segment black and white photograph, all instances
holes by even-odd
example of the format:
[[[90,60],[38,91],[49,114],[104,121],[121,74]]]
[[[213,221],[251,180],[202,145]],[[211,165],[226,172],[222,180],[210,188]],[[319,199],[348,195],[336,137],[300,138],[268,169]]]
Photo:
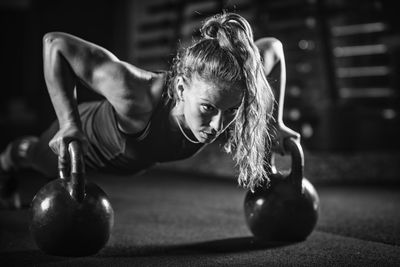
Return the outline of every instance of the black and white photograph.
[[[157,266],[230,266],[363,266],[400,266],[400,18],[396,1],[379,0],[0,0],[0,267]]]

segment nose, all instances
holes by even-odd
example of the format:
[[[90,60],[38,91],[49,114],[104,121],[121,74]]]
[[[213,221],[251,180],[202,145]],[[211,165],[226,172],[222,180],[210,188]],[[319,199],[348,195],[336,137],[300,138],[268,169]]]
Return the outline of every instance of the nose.
[[[211,119],[210,123],[210,127],[211,127],[213,131],[218,132],[220,132],[223,128],[223,116],[220,111],[219,113],[214,115]]]

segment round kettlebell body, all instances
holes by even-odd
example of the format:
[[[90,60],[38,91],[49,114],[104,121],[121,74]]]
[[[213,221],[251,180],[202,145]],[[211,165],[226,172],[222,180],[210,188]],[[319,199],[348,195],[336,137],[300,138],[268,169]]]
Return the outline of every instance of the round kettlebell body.
[[[304,240],[313,230],[318,220],[319,202],[319,197],[313,185],[305,178],[302,179],[302,189],[300,192],[298,188],[285,179],[273,177],[273,183],[268,187],[263,187],[257,188],[254,192],[248,191],[245,197],[244,208],[247,225],[255,237],[263,240],[272,241],[297,241]]]
[[[244,208],[247,225],[255,237],[268,241],[297,241],[304,240],[313,230],[317,223],[319,210],[319,197],[315,188],[303,175],[304,161],[304,156],[302,148],[299,141],[292,138],[289,138],[284,141],[285,148],[290,152],[292,160],[291,169],[289,173],[277,172],[273,162],[270,157],[271,176],[269,184],[260,186],[255,188],[254,192],[248,191],[245,197],[244,204]]]
[[[57,179],[50,182],[40,189],[35,196],[31,204],[31,216],[30,231],[36,243],[40,249],[49,254],[63,256],[85,256],[97,253],[108,242],[114,221],[114,213],[111,205],[105,192],[94,183],[85,182],[85,193],[82,201],[78,201],[71,195],[72,191],[71,184],[63,179]]]

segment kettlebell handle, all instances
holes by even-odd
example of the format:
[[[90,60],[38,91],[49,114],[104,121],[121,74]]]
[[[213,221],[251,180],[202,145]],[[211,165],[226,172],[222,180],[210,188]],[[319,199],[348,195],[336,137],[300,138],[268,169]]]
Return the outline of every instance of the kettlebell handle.
[[[299,140],[297,140],[293,138],[286,138],[284,141],[284,146],[287,151],[290,151],[291,157],[292,158],[291,169],[289,176],[286,178],[288,179],[301,190],[302,188],[302,184],[304,169],[304,155],[302,147]]]
[[[62,164],[59,158],[58,166],[59,170],[60,178],[68,181],[70,194],[77,202],[82,202],[85,196],[85,178],[84,176],[85,172],[85,168],[83,154],[81,146],[78,141],[71,141],[68,145],[68,150],[70,158],[69,165],[69,176],[67,175],[67,171],[65,168],[65,164]]]

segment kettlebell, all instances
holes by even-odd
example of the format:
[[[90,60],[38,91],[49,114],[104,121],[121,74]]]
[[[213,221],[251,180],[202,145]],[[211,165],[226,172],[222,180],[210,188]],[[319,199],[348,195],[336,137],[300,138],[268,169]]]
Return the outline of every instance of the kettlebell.
[[[313,230],[318,220],[319,208],[319,197],[317,192],[313,185],[303,176],[304,162],[304,157],[302,148],[299,141],[292,138],[287,138],[284,141],[285,150],[289,151],[292,159],[290,172],[286,174],[282,172],[277,172],[273,162],[271,162],[271,168],[272,172],[269,183],[256,188],[254,192],[248,191],[245,196],[244,207],[246,222],[253,235],[258,239],[265,241],[281,241],[292,242],[305,240]]]
[[[61,166],[65,166],[59,162],[59,169],[60,177],[48,183],[40,189],[34,197],[31,204],[31,214],[30,231],[33,238],[39,248],[47,254],[62,256],[86,256],[94,254],[104,247],[110,236],[114,221],[114,212],[107,195],[100,187],[93,183],[86,181],[83,154],[80,145],[77,141],[72,141],[68,146],[70,158],[69,177],[65,176],[66,170]]]

